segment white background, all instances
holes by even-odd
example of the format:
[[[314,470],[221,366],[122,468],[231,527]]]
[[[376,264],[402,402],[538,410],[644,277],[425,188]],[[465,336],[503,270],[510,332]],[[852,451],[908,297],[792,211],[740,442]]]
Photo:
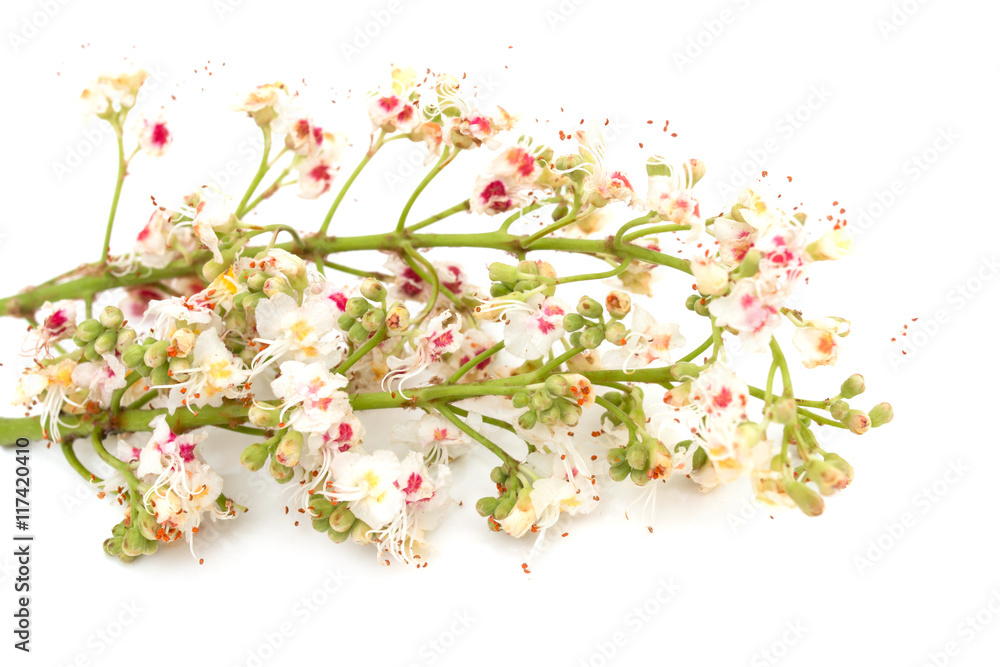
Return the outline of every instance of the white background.
[[[226,109],[236,93],[277,78],[300,90],[321,125],[350,132],[358,151],[365,141],[364,92],[387,82],[389,63],[467,74],[487,101],[574,129],[581,118],[613,121],[609,152],[643,185],[641,162],[649,152],[704,159],[710,169],[699,189],[705,211],[723,205],[724,186],[769,172],[773,188],[821,218],[843,204],[858,235],[856,256],[818,269],[795,298],[811,315],[847,315],[855,325],[837,369],[795,370],[799,395],[828,396],[850,372],[863,372],[870,386],[859,407],[890,399],[897,420],[863,438],[837,433],[829,446],[854,463],[857,480],[816,519],[758,508],[745,481],[704,497],[681,479],[660,493],[654,534],[623,514],[634,490],[616,486],[601,512],[573,523],[525,576],[520,567],[530,545],[487,532],[471,504],[490,489],[485,455],[456,466],[455,498],[463,500],[432,538],[439,550],[425,570],[378,566],[370,550],[330,543],[307,527],[293,527],[273,482],[240,469],[236,439],[214,439],[206,454],[227,478],[227,491],[253,496],[253,511],[201,541],[202,567],[181,546],[125,567],[99,548],[118,514],[89,494],[56,450],[33,449],[33,654],[12,650],[13,558],[0,546],[0,655],[21,665],[316,664],[369,660],[384,664],[635,664],[638,660],[717,665],[985,665],[1000,651],[1000,579],[994,478],[999,462],[995,423],[996,211],[982,194],[995,191],[998,8],[993,3],[890,1],[539,2],[461,3],[422,0],[268,3],[261,0],[150,3],[11,0],[0,11],[4,79],[0,291],[9,293],[97,256],[114,178],[114,141],[96,125],[82,125],[76,98],[92,76],[131,62],[155,72],[138,110],[168,115],[177,140],[165,159],[136,159],[125,189],[113,246],[123,250],[148,216],[150,194],[172,203],[196,185],[213,181],[241,194],[258,158],[253,124]],[[389,145],[362,177],[333,225],[338,234],[389,228],[416,181],[412,144]],[[429,214],[466,197],[480,159],[470,155],[430,189],[414,215]],[[306,203],[287,193],[261,207],[261,218],[315,230],[331,199]],[[12,393],[23,322],[1,321],[3,404]],[[0,517],[13,515],[13,458],[5,451],[0,464]],[[688,287],[668,280],[658,285],[657,313],[677,313]],[[891,342],[908,323],[909,355]],[[366,415],[385,424],[402,413]],[[659,131],[668,118],[676,139]]]

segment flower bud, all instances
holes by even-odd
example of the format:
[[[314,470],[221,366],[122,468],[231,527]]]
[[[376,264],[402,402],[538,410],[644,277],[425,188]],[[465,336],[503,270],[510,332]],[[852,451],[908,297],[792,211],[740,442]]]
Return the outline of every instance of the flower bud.
[[[645,470],[648,463],[648,451],[645,445],[639,441],[629,446],[626,451],[626,459],[630,467],[636,470]]]
[[[366,278],[362,283],[360,287],[360,293],[366,298],[374,302],[380,302],[386,298],[387,291],[385,287],[377,280],[373,278]]]
[[[161,340],[154,343],[146,349],[143,358],[143,363],[150,368],[155,368],[165,363],[168,359],[167,351],[170,345],[169,341],[165,341]]]
[[[490,286],[490,297],[497,298],[505,296],[511,293],[511,288],[499,283],[492,283]]]
[[[690,159],[684,166],[689,182],[689,187],[692,187],[698,183],[704,176],[706,172],[706,165],[701,159]]]
[[[674,387],[666,392],[663,397],[663,402],[674,407],[683,407],[688,404],[688,400],[692,387],[691,381],[688,381]]]
[[[672,169],[661,156],[654,156],[647,158],[646,167],[647,175],[651,177],[658,176],[666,176],[668,177],[672,175]]]
[[[501,466],[496,466],[491,470],[490,479],[496,484],[505,484],[508,478],[508,475]]]
[[[508,264],[500,262],[493,262],[488,266],[490,281],[504,283],[508,285],[515,285],[521,278],[521,272],[516,268]]]
[[[630,475],[631,481],[638,486],[643,487],[651,480],[647,474],[645,470],[637,469],[632,468]]]
[[[894,416],[893,410],[890,404],[886,402],[884,402],[877,405],[870,410],[869,415],[871,423],[871,427],[875,428],[888,423],[891,422]]]
[[[829,463],[824,460],[810,459],[805,464],[805,471],[809,479],[817,484],[819,490],[822,495],[827,496],[831,495],[837,491],[846,488],[850,481],[848,477],[840,468]]]
[[[860,435],[868,431],[871,425],[871,421],[868,414],[860,410],[853,410],[852,408],[841,422],[850,429],[852,433]]]
[[[691,362],[680,362],[673,364],[670,368],[670,374],[672,379],[677,380],[682,380],[696,377],[700,371],[700,366]]]
[[[564,330],[572,332],[582,329],[586,325],[586,321],[582,316],[577,313],[569,313],[564,317],[563,324]]]
[[[365,342],[370,337],[370,333],[361,322],[356,322],[350,329],[348,332],[348,336],[351,341],[358,344]]]
[[[747,252],[742,261],[733,274],[733,278],[737,280],[743,278],[754,277],[758,272],[761,255],[758,250],[752,249]]]
[[[604,334],[605,338],[608,342],[618,346],[624,345],[626,337],[626,329],[624,324],[619,321],[615,321],[605,327]]]
[[[604,341],[605,337],[603,327],[594,325],[589,327],[581,334],[579,344],[586,349],[596,349]]]
[[[107,330],[93,341],[95,351],[100,355],[106,354],[112,351],[117,343],[117,331]]]
[[[609,469],[609,475],[613,481],[620,482],[627,478],[632,473],[632,469],[628,463],[629,462],[623,460]]]
[[[146,540],[142,535],[138,527],[133,527],[126,530],[122,545],[122,553],[131,557],[136,557],[142,555],[145,545]]]
[[[347,331],[351,329],[355,324],[356,320],[350,316],[346,314],[341,314],[338,319],[338,325],[342,330]]]
[[[565,401],[561,401],[558,407],[560,415],[559,419],[565,426],[573,427],[577,425],[582,415],[583,410],[578,404]]]
[[[517,409],[521,409],[526,407],[530,400],[529,394],[522,392],[512,395],[512,406]]]
[[[530,410],[518,416],[518,425],[525,430],[530,430],[537,424],[537,416],[536,411]]]
[[[843,400],[838,400],[830,405],[829,411],[833,419],[840,421],[845,418],[849,409],[849,404]]]
[[[576,309],[579,314],[591,318],[596,318],[601,316],[603,312],[603,308],[599,302],[588,296],[583,296],[579,301]]]
[[[350,533],[351,540],[360,545],[366,545],[371,542],[371,538],[369,534],[371,531],[371,527],[364,522],[358,519],[353,523]]]
[[[264,443],[256,443],[250,445],[242,451],[240,461],[243,466],[250,471],[255,472],[261,469],[268,458],[269,454],[269,449]]]
[[[342,532],[339,532],[330,528],[327,533],[328,536],[331,541],[337,544],[343,543],[349,539],[351,535],[350,528]]]
[[[790,480],[785,480],[785,492],[795,503],[802,512],[808,516],[817,516],[823,513],[825,504],[821,496],[815,491],[801,482]]]
[[[389,309],[386,316],[385,324],[390,335],[397,335],[401,334],[407,330],[410,324],[410,315],[406,307],[399,303],[395,303]]]
[[[839,469],[846,476],[848,485],[854,478],[854,471],[852,466],[848,462],[838,455],[834,453],[828,453],[824,455],[824,460],[829,464]]]
[[[615,466],[626,461],[627,455],[627,448],[623,447],[616,447],[608,451],[607,458],[610,465]]]
[[[77,328],[76,336],[81,340],[86,343],[93,341],[104,331],[104,326],[96,319],[91,318],[83,321]]]
[[[119,308],[112,306],[108,306],[104,308],[99,317],[100,324],[105,328],[118,330],[121,327],[124,321],[124,316],[122,312]]]
[[[269,298],[277,294],[282,293],[295,298],[297,295],[288,278],[282,274],[268,278],[263,287],[264,294]]]
[[[853,374],[841,385],[840,395],[847,400],[861,394],[865,391],[865,384],[863,376],[859,374]]]
[[[355,520],[355,515],[351,512],[346,503],[341,503],[334,509],[329,518],[330,528],[339,533],[349,532]]]
[[[729,279],[729,273],[723,266],[711,259],[702,257],[693,259],[690,265],[695,278],[698,291],[703,295],[721,295],[728,289]]]
[[[129,347],[137,341],[137,336],[136,331],[130,328],[119,330],[116,340],[116,349],[119,353],[123,353]]]
[[[279,483],[283,484],[289,482],[293,478],[294,474],[292,469],[276,461],[276,459],[272,457],[269,467],[269,472],[274,479]]]
[[[129,368],[135,368],[142,364],[143,364],[144,355],[146,350],[144,345],[139,344],[134,344],[125,349],[122,355],[122,362]]]
[[[806,246],[806,252],[813,261],[834,260],[841,259],[850,253],[852,244],[850,237],[844,228],[836,228],[827,232],[817,240],[810,243]]]
[[[252,273],[247,277],[246,282],[248,289],[254,292],[258,292],[262,291],[265,284],[269,277],[268,275],[260,271],[257,271]]]
[[[87,343],[83,349],[83,355],[86,360],[92,362],[97,362],[101,360],[101,354],[97,352],[94,342],[89,342],[91,343]]]
[[[371,307],[369,301],[361,297],[352,297],[346,301],[344,314],[354,319],[361,317]]]
[[[693,295],[688,296],[685,302],[685,307],[689,310],[694,311],[697,303],[702,298],[698,295],[691,294]]]
[[[372,308],[363,315],[360,321],[361,324],[364,329],[369,332],[375,332],[382,326],[385,320],[385,312],[380,308]]]
[[[499,503],[499,499],[488,496],[479,499],[477,502],[475,507],[480,516],[484,517],[491,516]]]
[[[152,369],[149,375],[150,382],[153,386],[160,387],[173,384],[173,381],[170,375],[169,368],[165,363]]]
[[[605,304],[608,312],[611,317],[618,319],[625,317],[631,311],[631,300],[629,295],[623,291],[613,290],[607,294]]]
[[[753,422],[743,422],[737,427],[735,436],[736,442],[750,449],[759,443],[762,435],[762,431],[759,425]]]
[[[781,424],[790,424],[794,422],[797,414],[797,405],[794,398],[788,397],[780,397],[775,399],[772,405],[772,410],[771,415],[774,420]]]
[[[694,452],[692,456],[692,470],[699,470],[708,463],[708,457],[706,452],[703,447],[699,446]]]
[[[113,556],[118,556],[121,552],[121,538],[116,538],[112,537],[105,540],[102,545],[106,554]]]
[[[279,442],[275,451],[275,460],[279,463],[290,468],[296,466],[301,455],[303,444],[303,435],[297,431],[289,430]]]
[[[138,512],[138,517],[137,526],[142,536],[148,540],[156,540],[158,531],[160,530],[159,525],[153,515],[141,508]]]

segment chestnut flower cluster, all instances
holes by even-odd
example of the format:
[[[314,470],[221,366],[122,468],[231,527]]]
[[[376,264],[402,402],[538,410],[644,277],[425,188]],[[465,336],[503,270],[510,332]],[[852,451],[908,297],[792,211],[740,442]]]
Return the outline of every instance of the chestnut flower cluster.
[[[841,223],[813,234],[803,213],[788,214],[759,190],[748,187],[718,215],[705,216],[694,189],[706,172],[702,162],[648,159],[645,192],[607,162],[600,133],[579,130],[570,153],[510,132],[518,118],[502,108],[485,109],[452,78],[399,69],[366,105],[372,128],[356,169],[340,180],[341,163],[353,152],[347,138],[320,126],[283,83],[262,84],[234,105],[263,132],[264,152],[260,167],[242,196],[198,186],[171,205],[156,205],[129,251],[112,255],[107,245],[129,164],[138,153],[161,156],[174,138],[164,119],[143,120],[128,133],[126,121],[145,77],[142,71],[102,77],[82,94],[89,114],[112,125],[119,143],[119,169],[101,259],[0,301],[0,314],[27,319],[31,326],[23,350],[31,360],[14,390],[13,402],[28,411],[24,418],[0,419],[0,440],[7,445],[26,433],[59,445],[72,467],[124,513],[104,548],[126,562],[183,538],[194,552],[202,521],[231,519],[244,509],[224,493],[225,481],[202,456],[218,429],[253,437],[239,459],[244,467],[290,487],[290,507],[333,541],[372,545],[381,562],[422,563],[429,533],[457,503],[450,496],[451,464],[463,455],[497,457],[486,493],[474,506],[493,532],[541,537],[568,517],[591,513],[613,485],[634,496],[651,531],[656,490],[671,477],[689,478],[703,492],[748,478],[758,500],[815,515],[854,478],[850,464],[818,442],[816,427],[828,426],[860,435],[893,419],[887,402],[865,411],[848,404],[866,390],[861,375],[851,375],[828,399],[808,400],[795,396],[789,362],[774,333],[785,326],[805,368],[834,365],[850,324],[844,318],[808,315],[786,305],[813,263],[843,258],[850,240]],[[429,171],[402,209],[395,229],[353,237],[348,226],[331,233],[337,210],[355,179],[386,145],[400,139],[425,146]],[[438,174],[467,151],[494,151],[481,174],[471,174],[460,203],[414,222],[409,212]],[[309,200],[322,197],[343,180],[315,231],[252,223],[250,214],[287,187]],[[690,343],[677,324],[657,318],[648,298],[658,273],[668,269],[691,275],[693,291],[679,298],[703,323],[702,343]],[[434,248],[491,248],[499,257],[471,277],[459,263],[426,256]],[[726,352],[770,355],[770,371],[755,387],[735,373]],[[573,253],[602,267],[589,273],[565,273],[535,252]],[[394,409],[389,437],[366,437],[365,411]],[[110,473],[96,476],[78,458],[74,445],[87,440]],[[372,271],[351,265],[352,251],[385,252],[385,270]],[[465,234],[430,234],[424,228],[460,214],[469,217]],[[566,284],[591,282],[586,297],[568,298]],[[661,250],[665,238],[684,246],[679,256]]]

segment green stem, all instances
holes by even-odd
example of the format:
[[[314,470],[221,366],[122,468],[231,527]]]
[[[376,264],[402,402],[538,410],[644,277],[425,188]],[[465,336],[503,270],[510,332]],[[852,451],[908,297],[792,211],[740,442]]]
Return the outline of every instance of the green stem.
[[[362,345],[335,370],[335,373],[343,375],[358,361],[386,338],[387,328],[383,325]]]
[[[407,201],[400,215],[396,228],[397,233],[402,232],[405,226],[406,220],[411,209],[419,196],[429,184],[454,158],[459,153],[455,152],[453,153],[446,147],[442,152],[441,158],[418,185]]]
[[[615,268],[607,271],[576,275],[565,278],[561,278],[557,280],[557,284],[565,284],[582,281],[596,280],[614,277],[626,271],[633,260],[626,258]]]
[[[75,452],[73,447],[75,440],[69,440],[61,444],[61,448],[65,458],[72,468],[79,473],[84,480],[89,483],[99,483],[103,481],[88,470],[80,461]]]
[[[667,224],[663,225],[658,225],[639,230],[626,235],[622,239],[622,243],[629,243],[636,239],[646,236],[659,233],[679,231],[690,230],[692,226],[688,225]]]
[[[238,219],[244,215],[246,206],[257,187],[269,169],[269,160],[271,144],[271,133],[270,128],[266,126],[261,126],[264,141],[263,154],[259,167],[239,204],[236,209],[235,214]]]
[[[354,181],[384,143],[385,130],[383,130],[373,141],[365,155],[345,182],[341,188],[326,215],[320,227],[319,232],[320,235],[325,235],[328,229],[333,217]]]
[[[526,249],[538,240],[570,224],[576,220],[576,216],[580,208],[580,199],[576,197],[573,205],[567,214],[558,220],[530,235],[522,241],[521,246]]]
[[[448,209],[407,227],[405,230],[412,233],[433,223],[446,218],[454,214],[464,211],[468,211],[470,207],[470,200],[466,200]]]
[[[110,247],[111,236],[121,192],[127,171],[128,162],[124,156],[123,135],[121,122],[124,122],[124,116],[120,121],[112,124],[116,135],[117,148],[118,152],[118,167],[117,178],[107,224],[103,243],[100,264],[107,264]]]
[[[471,359],[459,368],[447,381],[448,385],[456,383],[469,371],[480,363],[491,357],[501,351],[504,347],[505,343],[501,341],[490,348],[482,352]]]
[[[440,405],[435,407],[438,412],[474,440],[481,444],[492,452],[513,470],[518,470],[519,466],[517,461],[503,450],[503,449],[481,434],[472,429],[454,414],[448,406],[444,405]]]
[[[680,362],[691,362],[700,354],[706,350],[713,344],[715,336],[713,331],[713,335],[709,337],[700,345],[694,350],[680,360]]]

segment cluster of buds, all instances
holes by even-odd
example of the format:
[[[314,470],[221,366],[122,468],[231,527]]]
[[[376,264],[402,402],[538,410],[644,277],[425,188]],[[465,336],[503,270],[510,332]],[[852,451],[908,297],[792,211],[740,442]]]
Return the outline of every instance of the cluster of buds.
[[[126,563],[183,538],[194,548],[202,521],[233,518],[238,507],[223,494],[223,479],[201,456],[214,427],[251,437],[240,456],[242,467],[288,487],[291,507],[333,542],[369,545],[380,561],[422,564],[430,532],[455,503],[449,494],[453,461],[474,451],[501,459],[489,476],[497,490],[475,504],[493,532],[541,537],[564,518],[588,514],[614,484],[652,509],[657,489],[671,477],[689,479],[704,492],[747,479],[758,500],[815,515],[854,479],[852,466],[828,448],[825,429],[859,435],[893,420],[888,402],[864,411],[855,405],[866,387],[860,374],[849,376],[835,396],[813,401],[796,396],[789,361],[774,332],[784,325],[805,369],[834,365],[851,325],[844,317],[808,316],[787,304],[813,263],[841,259],[848,247],[843,219],[814,237],[802,212],[788,213],[754,184],[708,217],[694,189],[707,173],[702,161],[647,159],[645,194],[608,161],[599,130],[559,133],[576,147],[561,153],[548,138],[509,135],[518,118],[502,108],[484,109],[455,78],[395,69],[387,85],[371,94],[366,111],[372,127],[357,165],[313,230],[302,232],[282,223],[255,224],[287,185],[310,201],[328,194],[352,145],[344,136],[321,127],[282,82],[259,85],[234,106],[260,129],[265,147],[260,166],[242,196],[199,186],[172,205],[156,204],[131,251],[112,256],[105,244],[100,261],[0,301],[0,314],[28,317],[32,326],[23,351],[33,359],[15,388],[14,403],[39,414],[25,421],[0,420],[3,445],[32,427],[34,436],[60,442],[73,468],[88,480],[97,479],[74,454],[74,442],[88,440],[109,472],[97,486],[126,512],[103,548]],[[424,145],[429,172],[404,205],[394,230],[355,236],[331,225],[357,174],[396,138]],[[408,218],[435,177],[461,154],[495,150],[480,173],[468,179],[457,204],[419,221]],[[136,103],[144,74],[103,77],[82,95],[91,114],[113,126],[121,149],[124,118]],[[658,274],[670,268],[684,273],[683,302],[703,331],[693,345],[649,298]],[[467,247],[514,254],[518,261],[487,264],[488,289],[478,289],[455,259]],[[571,274],[531,255],[540,248],[606,261],[606,271]],[[732,369],[738,352],[770,354],[770,372],[754,386]],[[138,144],[148,155],[161,156],[172,137],[161,120],[140,126]],[[366,437],[364,411],[401,409],[388,437]],[[354,250],[386,254],[384,272],[351,264]],[[122,153],[106,238],[110,238],[128,161]],[[456,233],[427,234],[424,228],[468,215]],[[567,284],[603,284],[567,302]],[[117,287],[127,288],[127,300],[89,315],[113,298]],[[664,251],[659,238],[667,233],[681,250]]]

